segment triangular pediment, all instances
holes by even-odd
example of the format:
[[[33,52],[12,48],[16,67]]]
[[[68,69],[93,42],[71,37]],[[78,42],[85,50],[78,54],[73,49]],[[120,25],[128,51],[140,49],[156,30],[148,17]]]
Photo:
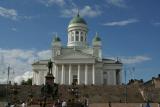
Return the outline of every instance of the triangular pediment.
[[[55,59],[91,59],[95,58],[91,55],[80,52],[75,51],[73,52],[61,55],[55,57]]]

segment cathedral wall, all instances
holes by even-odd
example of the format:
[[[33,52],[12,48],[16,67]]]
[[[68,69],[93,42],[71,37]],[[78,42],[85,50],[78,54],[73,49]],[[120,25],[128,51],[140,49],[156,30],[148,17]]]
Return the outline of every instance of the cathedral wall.
[[[39,85],[45,84],[44,83],[45,80],[44,75],[44,71],[40,70],[39,73]]]
[[[88,65],[88,84],[91,85],[92,83],[92,65]]]
[[[102,70],[100,69],[95,69],[95,84],[97,85],[101,85],[102,83]]]
[[[61,82],[61,77],[62,73],[61,75],[62,71],[61,73],[62,68],[59,64],[57,67],[58,67],[58,72],[57,70],[58,76],[58,81],[56,82],[60,84]]]
[[[114,70],[108,69],[107,71],[106,69],[108,76],[108,85],[115,85],[115,78],[114,74],[115,76]]]

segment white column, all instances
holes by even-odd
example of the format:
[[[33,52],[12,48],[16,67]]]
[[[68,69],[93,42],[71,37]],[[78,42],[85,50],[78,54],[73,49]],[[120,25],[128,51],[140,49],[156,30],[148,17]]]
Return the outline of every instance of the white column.
[[[65,76],[64,71],[64,65],[62,63],[62,67],[61,80],[61,84],[64,84],[65,77],[64,74]]]
[[[79,30],[79,41],[81,41],[81,32]]]
[[[59,83],[59,74],[58,76],[59,72],[58,69],[58,65],[56,65],[56,82]]]
[[[43,84],[45,84],[45,76],[46,74],[44,73],[48,72],[44,70],[43,77]]]
[[[70,63],[69,68],[69,85],[71,85],[71,71],[72,67]]]
[[[78,64],[78,86],[80,83],[80,64]]]
[[[74,31],[74,43],[76,40],[76,31]]]
[[[116,85],[116,78],[117,80],[116,75],[116,70],[113,70],[114,82],[113,84]]]
[[[53,73],[54,71],[53,76],[56,77],[56,63],[54,66]]]
[[[89,84],[88,83],[88,66],[89,65],[85,64],[85,85]]]
[[[120,69],[120,86],[122,83],[122,69]]]
[[[36,79],[37,77],[37,85],[39,85],[39,72],[38,70],[36,74],[37,75]]]
[[[92,68],[92,84],[95,84],[95,67],[93,63]]]
[[[35,73],[35,83],[37,86],[37,70]]]
[[[33,78],[32,85],[36,84],[35,83],[35,71],[33,69]]]

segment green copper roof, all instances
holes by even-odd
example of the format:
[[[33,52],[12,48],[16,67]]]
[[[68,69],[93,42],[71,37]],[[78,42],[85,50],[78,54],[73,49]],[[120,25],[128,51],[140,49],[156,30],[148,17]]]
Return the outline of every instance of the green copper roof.
[[[54,42],[58,42],[61,41],[59,37],[57,36],[54,37]]]
[[[69,24],[79,23],[86,24],[87,24],[85,20],[83,18],[82,19],[78,13],[70,22]]]
[[[100,41],[101,41],[101,38],[99,37],[97,33],[96,34],[94,38],[93,37],[93,42]]]

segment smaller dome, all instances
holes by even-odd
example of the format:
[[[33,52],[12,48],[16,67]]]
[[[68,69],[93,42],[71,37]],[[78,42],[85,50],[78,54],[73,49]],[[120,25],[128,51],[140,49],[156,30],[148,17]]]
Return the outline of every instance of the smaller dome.
[[[61,41],[59,37],[57,36],[55,36],[53,40],[55,42],[60,42]]]
[[[98,34],[97,32],[94,38],[93,37],[93,42],[101,41],[101,39],[98,35]]]
[[[79,14],[78,14],[70,21],[69,26],[70,24],[81,23],[87,25],[86,21],[82,18],[81,18]]]

